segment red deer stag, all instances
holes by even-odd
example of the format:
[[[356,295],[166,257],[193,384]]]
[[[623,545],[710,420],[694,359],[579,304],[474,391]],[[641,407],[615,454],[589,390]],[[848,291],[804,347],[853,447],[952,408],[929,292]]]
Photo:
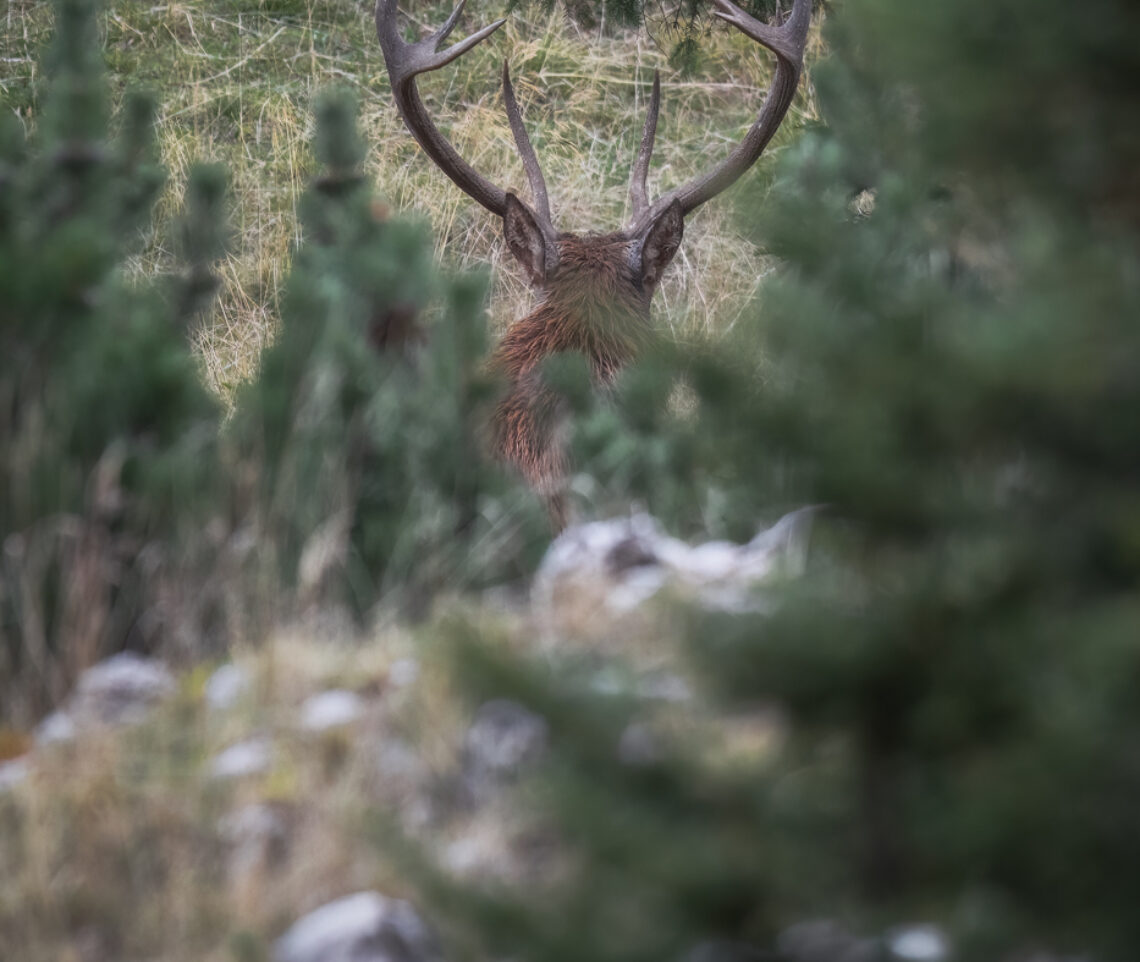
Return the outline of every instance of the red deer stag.
[[[796,0],[788,19],[780,26],[759,22],[727,0],[714,0],[715,14],[776,55],[775,78],[752,126],[739,144],[713,168],[650,203],[645,187],[660,105],[660,81],[655,74],[643,136],[631,178],[631,217],[628,226],[614,233],[577,235],[558,231],[553,224],[545,181],[522,121],[506,62],[502,78],[504,101],[513,136],[527,174],[534,206],[488,181],[461,158],[428,116],[416,86],[416,76],[452,62],[496,31],[506,21],[499,19],[446,49],[439,50],[461,15],[466,0],[462,0],[439,30],[415,43],[404,42],[397,23],[397,0],[378,0],[375,20],[396,104],[409,131],[440,169],[471,198],[502,219],[507,246],[523,268],[541,303],[532,313],[509,326],[492,359],[509,386],[494,418],[496,456],[515,465],[529,483],[546,498],[555,530],[566,525],[565,480],[569,476],[564,443],[559,437],[558,401],[540,383],[542,361],[564,351],[584,354],[597,384],[606,386],[632,357],[650,329],[650,303],[662,275],[681,243],[684,217],[731,185],[756,162],[788,111],[800,78],[812,0]]]

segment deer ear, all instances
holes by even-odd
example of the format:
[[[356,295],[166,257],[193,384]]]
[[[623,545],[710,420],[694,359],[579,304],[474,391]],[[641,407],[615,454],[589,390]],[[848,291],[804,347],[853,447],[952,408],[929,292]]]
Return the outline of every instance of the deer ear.
[[[648,228],[642,245],[641,258],[641,277],[643,284],[650,290],[654,290],[665,270],[677,252],[683,236],[683,216],[680,204],[676,199],[670,206],[666,208]]]
[[[509,249],[525,270],[532,284],[541,285],[545,283],[547,263],[545,239],[531,211],[512,193],[508,192],[506,196],[506,205],[503,219],[505,236]]]

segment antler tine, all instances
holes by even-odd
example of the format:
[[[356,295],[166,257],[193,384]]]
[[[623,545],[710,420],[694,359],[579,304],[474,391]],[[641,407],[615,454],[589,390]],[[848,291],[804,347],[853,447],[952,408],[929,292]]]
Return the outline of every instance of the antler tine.
[[[727,0],[712,0],[718,9],[713,13],[774,53],[777,59],[776,75],[755,121],[741,142],[716,166],[660,198],[639,217],[636,212],[629,231],[637,233],[647,229],[654,219],[676,200],[685,215],[726,189],[754,164],[768,144],[791,105],[802,69],[811,12],[811,0],[794,0],[793,10],[783,25],[777,27],[757,20]]]
[[[439,44],[448,37],[453,30],[464,10],[466,6],[467,0],[459,0],[456,6],[441,27],[431,35],[431,39],[435,44],[437,50]]]
[[[655,70],[649,107],[647,112],[643,135],[637,159],[632,172],[630,191],[632,212],[631,217],[635,221],[646,212],[648,205],[646,182],[649,165],[654,145],[660,102],[660,82],[659,71]]]
[[[553,238],[554,231],[545,179],[521,116],[510,75],[508,62],[504,60],[502,75],[503,95],[509,122],[519,154],[523,162],[544,233]]]
[[[452,62],[491,35],[505,23],[505,19],[496,20],[443,51],[438,48],[454,29],[466,5],[466,0],[461,0],[440,28],[425,38],[411,43],[404,41],[399,31],[397,22],[398,0],[377,0],[375,15],[378,35],[389,71],[405,81],[421,73],[438,69]]]
[[[438,62],[431,69],[449,64],[470,50],[500,28],[506,21],[504,17],[489,24],[470,36],[454,44],[445,51],[440,53]],[[457,20],[465,5],[466,0],[462,0],[455,10],[441,29],[431,36],[438,51],[438,46],[451,32]]]
[[[397,22],[398,0],[377,0],[375,14],[377,32],[389,74],[394,98],[401,116],[412,135],[441,170],[461,189],[493,214],[503,216],[506,209],[506,192],[489,181],[471,167],[443,136],[429,116],[419,96],[415,81],[418,74],[438,69],[454,61],[500,28],[506,20],[497,20],[443,51],[438,50],[441,44],[453,30],[465,6],[465,0],[461,0],[441,28],[425,38],[412,43],[406,43],[400,35]]]
[[[773,52],[798,74],[802,68],[802,61],[807,31],[810,24],[811,2],[795,1],[792,12],[783,25],[778,27],[757,20],[743,11],[729,0],[711,0],[717,9],[713,11],[714,16],[732,25],[749,37]]]

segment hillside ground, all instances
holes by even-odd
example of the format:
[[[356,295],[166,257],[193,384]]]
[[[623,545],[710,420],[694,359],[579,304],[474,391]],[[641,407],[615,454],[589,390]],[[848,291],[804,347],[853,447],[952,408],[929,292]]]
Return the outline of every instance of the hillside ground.
[[[299,235],[294,204],[317,166],[310,147],[313,96],[335,84],[355,92],[378,200],[394,214],[429,220],[438,257],[448,268],[489,270],[494,279],[488,308],[496,329],[527,311],[532,296],[500,240],[501,226],[432,166],[403,127],[393,103],[369,5],[346,0],[193,0],[177,3],[118,0],[107,4],[101,18],[105,54],[117,99],[128,86],[145,86],[159,99],[158,140],[169,178],[153,233],[134,270],[163,271],[170,262],[169,224],[180,204],[189,165],[198,160],[223,161],[232,173],[234,249],[222,268],[224,287],[212,324],[195,335],[206,380],[223,395],[256,372],[259,350],[274,336],[279,290]],[[513,146],[499,90],[501,60],[509,59],[524,115],[551,188],[556,221],[566,230],[611,230],[621,224],[628,205],[628,173],[639,141],[653,68],[662,69],[663,107],[650,183],[651,194],[669,189],[730,148],[752,122],[772,72],[767,53],[720,22],[709,28],[696,70],[687,76],[669,67],[667,52],[644,31],[582,30],[557,11],[547,14],[537,6],[513,10],[504,29],[451,66],[420,79],[424,99],[463,156],[493,181],[522,190],[525,179]],[[733,218],[733,198],[768,189],[777,148],[815,114],[810,85],[805,85],[774,144],[745,182],[689,218],[684,245],[654,306],[659,323],[681,336],[690,327],[724,328],[736,322],[772,267],[756,243],[757,231]],[[52,14],[45,0],[10,0],[0,21],[0,93],[27,125],[34,124],[38,53],[50,37]],[[423,2],[404,5],[424,31],[445,19],[447,5]],[[471,3],[456,36],[503,14],[499,5]]]

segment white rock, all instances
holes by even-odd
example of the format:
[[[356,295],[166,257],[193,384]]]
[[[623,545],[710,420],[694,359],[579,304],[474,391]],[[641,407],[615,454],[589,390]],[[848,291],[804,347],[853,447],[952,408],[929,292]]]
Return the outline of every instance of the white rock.
[[[316,733],[323,732],[352,725],[365,713],[365,701],[358,695],[348,690],[329,690],[309,697],[302,705],[300,725],[303,729]]]
[[[800,574],[805,566],[808,537],[815,509],[807,508],[786,515],[770,528],[759,533],[744,546],[721,541],[709,542],[695,546],[685,554],[676,554],[670,562],[676,581],[696,589],[698,598],[706,607],[731,611],[759,611],[765,608],[764,602],[754,589],[776,574]]]
[[[127,724],[141,722],[157,703],[173,694],[177,687],[171,673],[161,662],[129,652],[122,652],[92,667],[81,675],[74,694],[68,705],[68,712],[75,719],[106,724]]]
[[[461,835],[440,848],[440,862],[454,877],[466,879],[470,885],[478,887],[490,881],[520,881],[520,874],[528,874],[538,868],[534,861],[542,861],[542,856],[535,853],[543,846],[535,841],[535,836],[524,831],[516,833],[517,825],[497,814],[488,818],[478,819],[468,824]]]
[[[892,958],[905,962],[943,962],[950,957],[950,946],[946,935],[936,926],[925,924],[903,926],[892,930],[887,935],[887,942]]]
[[[228,662],[215,670],[206,683],[204,693],[206,702],[211,708],[219,711],[231,708],[244,696],[248,693],[252,686],[252,678],[248,670]]]
[[[30,766],[26,757],[22,757],[0,763],[0,795],[11,791],[26,780],[30,774]]]
[[[218,824],[219,835],[231,848],[230,871],[242,872],[277,861],[284,855],[288,839],[288,830],[284,821],[272,806],[262,803],[247,805],[223,817]]]
[[[662,561],[662,557],[688,548],[663,536],[651,516],[639,514],[632,517],[595,522],[570,527],[555,539],[542,560],[531,586],[531,604],[545,642],[555,644],[564,633],[580,637],[605,634],[612,621],[634,611],[655,595],[667,584],[668,570]]]
[[[734,577],[739,573],[744,552],[741,546],[726,541],[713,541],[696,545],[673,561],[674,570],[683,575],[693,584],[702,584]]]
[[[575,610],[597,610],[620,614],[636,609],[666,586],[681,587],[707,607],[732,610],[762,610],[762,601],[757,599],[756,587],[780,572],[794,574],[803,569],[813,508],[792,512],[742,546],[725,541],[713,541],[691,546],[662,532],[656,520],[645,514],[570,527],[552,543],[536,574],[532,589],[532,604],[540,615],[548,615],[562,605],[572,615]]]
[[[447,869],[456,876],[486,875],[489,854],[501,854],[501,852],[489,853],[485,840],[477,836],[464,836],[448,844],[443,853],[442,860]]]
[[[482,705],[466,735],[464,747],[466,772],[476,778],[487,776],[494,778],[511,774],[536,761],[546,753],[548,739],[548,725],[545,719],[521,705],[506,699],[495,699]]]
[[[262,803],[253,803],[242,807],[222,817],[218,823],[218,833],[228,844],[239,844],[250,838],[267,838],[283,836],[286,829],[281,818],[270,805]]]
[[[786,514],[771,527],[758,533],[746,546],[746,556],[751,563],[759,563],[777,554],[790,574],[800,574],[805,566],[811,525],[818,507],[807,507]]]
[[[624,583],[627,573],[661,564],[662,542],[667,541],[658,529],[656,521],[647,514],[638,514],[631,517],[588,523],[567,528],[550,546],[536,574],[532,591],[540,601],[568,581],[602,575]],[[642,589],[647,597],[653,593],[648,582]]]
[[[392,663],[388,672],[388,681],[394,688],[404,688],[414,683],[419,678],[420,668],[418,661],[412,658],[401,658]]]
[[[658,593],[668,582],[668,570],[658,565],[640,567],[629,570],[612,588],[605,600],[606,607],[616,613],[622,613],[634,610]]]
[[[434,937],[412,905],[405,901],[385,897],[376,892],[366,891],[347,896],[322,906],[300,919],[273,945],[273,962],[438,962],[441,957]]]
[[[71,717],[63,711],[56,711],[45,717],[36,730],[36,744],[46,745],[68,742],[76,737],[77,731],[75,723]]]
[[[390,738],[383,741],[376,753],[377,770],[386,779],[405,779],[420,774],[424,767],[422,760],[409,743],[400,738]]]
[[[210,763],[210,772],[213,777],[224,779],[244,777],[263,774],[269,770],[272,764],[273,748],[271,741],[266,737],[258,736],[231,745],[215,756]]]

